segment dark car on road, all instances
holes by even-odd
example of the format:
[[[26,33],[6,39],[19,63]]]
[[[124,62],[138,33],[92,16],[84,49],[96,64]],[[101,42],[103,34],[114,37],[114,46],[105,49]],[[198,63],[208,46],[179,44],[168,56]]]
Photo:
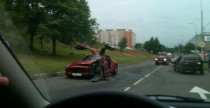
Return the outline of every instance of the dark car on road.
[[[167,56],[165,56],[159,55],[161,56],[157,56],[155,59],[155,65],[163,64],[168,65],[169,64],[169,60]]]
[[[174,65],[174,69],[176,72],[183,73],[188,72],[192,73],[196,73],[198,71],[201,73],[199,74],[204,74],[203,63],[203,62],[200,56],[195,54],[187,54],[189,55],[185,55],[177,59],[177,60]]]

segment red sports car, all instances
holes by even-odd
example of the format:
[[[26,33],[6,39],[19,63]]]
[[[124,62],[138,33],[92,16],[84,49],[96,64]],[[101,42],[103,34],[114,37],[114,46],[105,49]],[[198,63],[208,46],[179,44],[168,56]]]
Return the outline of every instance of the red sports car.
[[[100,76],[100,79],[105,77],[108,74],[116,75],[118,70],[118,63],[110,58],[109,56],[105,55],[104,56],[105,52],[106,49],[113,50],[114,50],[113,48],[107,45],[105,45],[105,47],[101,49],[100,53],[99,55],[95,49],[90,47],[86,45],[78,45],[74,47],[74,48],[78,50],[84,50],[89,49],[91,51],[92,55],[87,55],[89,56],[84,57],[84,59],[80,61],[71,62],[67,65],[65,73],[67,76],[68,77],[83,77],[92,78],[98,76]]]

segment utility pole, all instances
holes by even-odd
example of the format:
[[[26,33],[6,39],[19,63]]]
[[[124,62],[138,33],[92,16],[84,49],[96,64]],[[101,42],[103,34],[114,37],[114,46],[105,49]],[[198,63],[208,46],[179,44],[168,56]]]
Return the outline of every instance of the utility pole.
[[[201,38],[204,43],[204,41],[203,28],[203,11],[202,0],[200,0],[201,10]],[[202,46],[202,50],[203,56],[202,54],[203,58],[205,57],[204,54],[205,56],[204,49]]]
[[[193,23],[189,23],[192,24],[195,28],[195,52],[197,52],[197,46],[198,42],[197,41],[197,26]]]
[[[201,34],[202,40],[204,40],[203,33],[203,11],[202,0],[200,0],[201,10]]]

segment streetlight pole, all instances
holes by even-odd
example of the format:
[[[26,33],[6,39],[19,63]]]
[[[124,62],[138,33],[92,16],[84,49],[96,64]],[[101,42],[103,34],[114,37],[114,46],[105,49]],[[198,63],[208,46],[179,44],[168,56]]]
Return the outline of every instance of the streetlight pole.
[[[203,11],[202,0],[200,0],[201,10],[201,37],[202,41],[204,41],[203,30]],[[204,59],[204,57],[205,52],[204,54],[204,48],[202,46],[202,51],[203,55],[202,55]]]
[[[183,37],[181,36],[179,36],[183,38],[179,39],[178,40],[182,42],[179,44],[181,47],[181,56],[183,56],[184,48],[184,46]]]
[[[197,26],[193,23],[189,23],[192,24],[195,28],[195,50],[197,53]]]
[[[195,37],[197,34],[197,26],[193,23],[189,23],[195,27]]]
[[[203,40],[203,11],[202,0],[200,0],[201,10],[201,34]]]

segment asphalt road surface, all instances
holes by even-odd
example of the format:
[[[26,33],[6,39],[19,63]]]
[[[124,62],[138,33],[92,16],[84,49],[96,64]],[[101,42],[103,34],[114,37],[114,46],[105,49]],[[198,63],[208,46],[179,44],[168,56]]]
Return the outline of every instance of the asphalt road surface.
[[[204,75],[200,75],[199,73],[195,74],[182,74],[178,73],[173,70],[172,64],[168,65],[161,65],[155,66],[153,61],[143,63],[119,67],[119,71],[117,76],[108,76],[106,81],[92,82],[86,79],[70,79],[65,76],[52,77],[41,79],[34,80],[35,83],[40,90],[48,99],[53,100],[59,99],[78,94],[79,93],[97,90],[113,90],[129,92],[142,95],[167,95],[191,97],[206,99],[210,99],[210,74],[206,70]]]

